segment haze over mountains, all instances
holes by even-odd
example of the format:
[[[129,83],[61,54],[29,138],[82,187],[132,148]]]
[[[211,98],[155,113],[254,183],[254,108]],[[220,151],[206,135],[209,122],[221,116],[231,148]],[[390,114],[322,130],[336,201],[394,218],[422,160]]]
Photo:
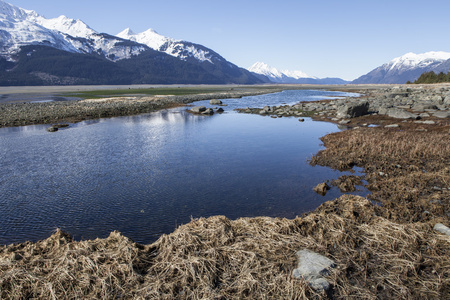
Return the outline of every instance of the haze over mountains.
[[[278,70],[260,62],[254,64],[247,70],[228,61],[216,52],[202,45],[163,36],[151,29],[137,34],[128,28],[114,36],[106,33],[99,33],[80,20],[76,20],[63,16],[51,19],[47,19],[35,12],[17,7],[0,0],[0,85],[42,85],[73,84],[175,84],[247,84],[270,83],[301,84],[344,84],[348,82],[339,78],[318,78],[299,71]],[[450,72],[450,53],[442,52],[429,52],[422,54],[409,53],[384,64],[350,83],[403,83],[417,79],[424,72],[432,71],[439,72]]]

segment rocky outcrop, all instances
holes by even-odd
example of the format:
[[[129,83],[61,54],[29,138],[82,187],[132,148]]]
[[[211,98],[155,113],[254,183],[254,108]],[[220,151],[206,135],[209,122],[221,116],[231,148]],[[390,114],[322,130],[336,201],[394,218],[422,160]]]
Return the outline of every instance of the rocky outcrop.
[[[306,117],[313,117],[319,119],[331,121],[344,125],[351,123],[351,119],[369,115],[379,115],[387,118],[405,120],[422,120],[430,122],[422,124],[430,124],[434,120],[450,118],[450,85],[433,86],[429,85],[422,86],[408,85],[403,86],[366,90],[367,93],[360,98],[349,97],[342,99],[338,99],[308,102],[301,102],[294,105],[277,106],[260,108],[246,108],[237,111],[248,113],[253,113],[278,117],[283,116]]]

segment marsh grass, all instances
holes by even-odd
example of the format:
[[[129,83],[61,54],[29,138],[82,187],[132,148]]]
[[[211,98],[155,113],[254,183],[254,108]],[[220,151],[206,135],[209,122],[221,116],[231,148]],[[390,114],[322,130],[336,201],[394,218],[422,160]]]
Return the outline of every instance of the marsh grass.
[[[243,218],[233,221],[221,216],[196,219],[149,245],[138,245],[115,231],[108,238],[89,241],[74,241],[65,233],[58,231],[47,239],[36,243],[27,243],[0,247],[0,298],[11,299],[38,298],[43,299],[120,298],[155,299],[318,299],[326,296],[317,294],[303,281],[292,277],[292,271],[296,266],[296,251],[305,248],[315,251],[336,261],[337,266],[327,278],[333,286],[332,299],[389,299],[426,298],[445,299],[449,294],[450,280],[449,273],[450,257],[446,255],[450,238],[433,232],[431,224],[425,223],[397,224],[381,216],[383,208],[374,206],[366,199],[356,196],[345,195],[338,199],[324,204],[313,213],[293,220],[267,217]]]
[[[450,208],[450,132],[446,130],[434,130],[425,132],[412,130],[391,130],[380,128],[366,128],[335,133],[325,136],[322,140],[326,148],[311,159],[311,164],[324,165],[341,170],[349,169],[355,165],[364,168],[369,189],[372,193],[370,198],[381,203],[390,209],[388,217],[397,221],[412,222],[424,220],[448,221]]]

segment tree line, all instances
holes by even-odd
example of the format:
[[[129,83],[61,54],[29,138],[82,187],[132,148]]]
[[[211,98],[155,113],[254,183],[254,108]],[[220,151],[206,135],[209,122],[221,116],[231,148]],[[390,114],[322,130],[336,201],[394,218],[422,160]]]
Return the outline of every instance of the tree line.
[[[449,71],[446,75],[444,72],[439,72],[441,73],[437,74],[433,71],[429,71],[431,72],[426,72],[421,75],[418,79],[414,81],[413,84],[424,84],[439,83],[450,82],[450,73]],[[407,84],[411,84],[412,82],[408,80]]]

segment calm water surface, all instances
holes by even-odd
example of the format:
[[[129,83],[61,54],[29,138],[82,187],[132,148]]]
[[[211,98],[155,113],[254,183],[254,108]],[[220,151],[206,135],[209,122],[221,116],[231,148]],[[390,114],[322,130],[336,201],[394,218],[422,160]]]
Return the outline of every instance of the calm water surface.
[[[222,100],[227,105],[225,114],[210,116],[197,116],[186,113],[184,107],[137,116],[114,118],[78,123],[52,134],[44,130],[49,126],[31,126],[0,129],[0,153],[1,161],[0,188],[0,245],[47,238],[57,227],[67,231],[77,239],[89,239],[106,236],[115,229],[139,243],[150,243],[164,233],[170,233],[179,225],[189,222],[190,218],[224,215],[230,218],[261,216],[276,216],[292,218],[315,208],[323,202],[341,196],[337,189],[333,189],[324,197],[315,194],[311,189],[322,180],[336,178],[343,174],[328,168],[308,166],[307,160],[321,148],[320,136],[339,130],[334,124],[313,121],[308,118],[302,123],[295,118],[274,118],[235,113],[233,109],[237,107],[273,105],[319,99],[329,95],[345,95],[342,93],[319,91],[287,91],[277,94]],[[197,104],[208,105],[206,100]]]

